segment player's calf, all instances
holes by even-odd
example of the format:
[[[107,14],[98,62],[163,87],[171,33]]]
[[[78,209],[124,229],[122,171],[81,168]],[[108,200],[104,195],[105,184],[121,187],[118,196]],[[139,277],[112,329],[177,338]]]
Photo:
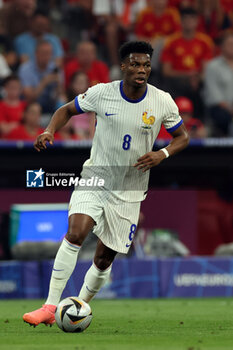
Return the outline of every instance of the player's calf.
[[[98,242],[95,255],[94,258],[94,263],[97,268],[102,271],[107,270],[111,265],[112,264],[117,253],[117,252],[108,247],[103,244],[101,240],[98,240]]]

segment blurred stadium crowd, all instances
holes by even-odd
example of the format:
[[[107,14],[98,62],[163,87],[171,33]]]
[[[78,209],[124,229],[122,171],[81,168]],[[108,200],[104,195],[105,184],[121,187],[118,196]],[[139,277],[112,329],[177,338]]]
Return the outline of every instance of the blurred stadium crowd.
[[[118,48],[123,42],[129,40],[147,40],[154,46],[150,83],[169,92],[176,101],[187,128],[192,138],[219,137],[229,137],[233,135],[233,0],[0,0],[0,140],[33,140],[43,129],[54,110],[95,84],[122,78],[119,67]],[[73,118],[56,136],[56,140],[77,140],[93,138],[95,121],[92,112]],[[169,139],[169,134],[162,128],[159,137]]]

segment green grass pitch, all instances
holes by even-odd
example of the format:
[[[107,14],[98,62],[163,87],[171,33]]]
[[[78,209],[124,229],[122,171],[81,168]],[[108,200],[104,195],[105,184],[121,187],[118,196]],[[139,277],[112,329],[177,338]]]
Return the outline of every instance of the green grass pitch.
[[[34,328],[23,322],[22,317],[23,313],[30,311],[41,306],[42,300],[26,300],[0,301],[0,350],[122,350],[142,350],[146,349],[171,350],[233,350],[233,299],[220,299],[155,299],[139,300],[94,300],[91,304],[94,317],[90,326],[85,332],[80,334],[64,333],[54,324],[52,328],[41,325]]]

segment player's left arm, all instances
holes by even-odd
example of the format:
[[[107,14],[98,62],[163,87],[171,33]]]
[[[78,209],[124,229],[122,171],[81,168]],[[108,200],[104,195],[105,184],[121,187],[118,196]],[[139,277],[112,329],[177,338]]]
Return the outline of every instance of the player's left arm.
[[[182,124],[174,131],[170,133],[173,137],[171,141],[167,147],[165,148],[165,152],[161,150],[157,151],[152,151],[145,154],[137,160],[137,163],[133,165],[138,169],[138,170],[143,169],[143,173],[144,172],[155,166],[159,165],[163,160],[169,156],[171,156],[181,151],[185,148],[186,148],[189,142],[189,136],[184,124]],[[167,153],[167,157],[166,155],[165,153]]]

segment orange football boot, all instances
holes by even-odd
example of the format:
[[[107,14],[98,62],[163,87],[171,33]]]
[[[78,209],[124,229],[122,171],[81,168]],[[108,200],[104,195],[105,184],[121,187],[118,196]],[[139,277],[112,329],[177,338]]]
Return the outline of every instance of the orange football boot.
[[[52,326],[55,322],[55,316],[56,306],[54,305],[45,304],[41,308],[31,312],[27,313],[24,314],[23,317],[24,322],[26,322],[35,327],[41,323],[43,323],[47,326],[48,325]]]

